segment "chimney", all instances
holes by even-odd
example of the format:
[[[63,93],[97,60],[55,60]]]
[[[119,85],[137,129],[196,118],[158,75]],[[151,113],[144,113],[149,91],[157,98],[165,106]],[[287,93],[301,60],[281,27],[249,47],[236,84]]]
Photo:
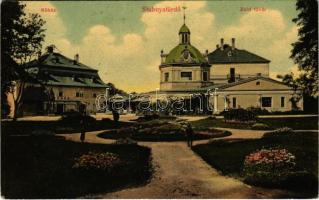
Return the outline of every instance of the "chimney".
[[[221,49],[222,50],[224,50],[224,39],[222,37],[220,41]]]
[[[47,53],[49,53],[49,54],[53,53],[54,49],[54,47],[55,46],[51,45],[47,47]]]
[[[233,38],[231,39],[232,45],[232,50],[236,49],[235,48],[235,38]]]
[[[218,43],[216,46],[216,49],[220,48],[219,47]]]
[[[76,54],[74,57],[74,64],[78,64],[79,62],[79,54]]]

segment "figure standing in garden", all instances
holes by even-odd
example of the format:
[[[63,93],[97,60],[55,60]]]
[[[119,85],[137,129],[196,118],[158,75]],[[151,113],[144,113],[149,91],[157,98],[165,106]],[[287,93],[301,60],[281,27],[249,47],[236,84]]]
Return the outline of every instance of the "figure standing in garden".
[[[187,141],[188,148],[189,147],[191,148],[192,147],[193,139],[193,135],[194,133],[192,127],[190,123],[187,123],[186,133]]]
[[[85,141],[86,124],[86,113],[85,106],[81,106],[80,109],[81,116],[80,117],[80,126],[81,130],[80,139],[82,143]]]
[[[120,121],[119,120],[119,115],[118,111],[114,110],[112,110],[113,120],[116,122]]]

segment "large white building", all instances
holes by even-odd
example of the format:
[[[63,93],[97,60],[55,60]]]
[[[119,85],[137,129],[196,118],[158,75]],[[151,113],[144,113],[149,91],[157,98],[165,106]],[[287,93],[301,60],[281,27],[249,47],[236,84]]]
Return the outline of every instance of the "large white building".
[[[297,102],[293,101],[296,99],[298,91],[294,91],[293,88],[273,79],[269,78],[269,65],[270,61],[246,50],[240,49],[235,46],[235,40],[233,37],[230,45],[225,43],[222,38],[220,44],[216,45],[216,49],[210,53],[206,50],[203,54],[195,47],[191,43],[191,32],[184,22],[178,33],[179,40],[177,46],[168,53],[161,52],[161,63],[159,67],[160,73],[160,90],[156,92],[149,92],[153,99],[159,96],[176,97],[183,97],[185,101],[189,101],[191,94],[201,94],[206,97],[209,105],[214,111],[214,113],[218,113],[226,109],[233,108],[242,108],[255,107],[267,109],[269,111],[289,111],[294,109],[298,109],[302,110],[302,99]]]

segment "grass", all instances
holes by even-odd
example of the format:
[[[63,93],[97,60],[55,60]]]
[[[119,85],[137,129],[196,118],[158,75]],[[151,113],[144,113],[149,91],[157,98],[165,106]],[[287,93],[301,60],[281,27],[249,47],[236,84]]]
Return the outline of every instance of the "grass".
[[[151,152],[149,148],[136,145],[115,145],[79,143],[67,141],[60,137],[48,136],[12,136],[8,137],[2,137],[1,188],[2,195],[6,198],[75,198],[81,196],[110,191],[125,187],[142,184],[146,183],[151,175],[151,164],[150,160]],[[118,168],[117,167],[115,172],[99,174],[89,171],[85,173],[80,173],[76,170],[72,168],[75,158],[90,151],[101,152],[109,152],[118,154],[121,160],[126,164]]]
[[[154,142],[171,141],[186,141],[187,139],[185,135],[176,133],[172,134],[161,134],[141,133],[133,133],[132,135],[126,134],[117,133],[116,131],[109,131],[102,133],[98,134],[98,138],[99,137],[107,139],[117,139],[126,138],[128,137],[134,140],[139,141],[150,141]],[[201,140],[227,136],[231,135],[231,133],[227,131],[215,130],[210,130],[210,133],[195,133],[193,136],[193,140]]]
[[[261,118],[255,123],[261,123],[265,124],[269,126],[269,130],[271,130],[283,127],[289,127],[296,130],[317,130],[318,128],[318,117],[291,117],[287,118]],[[195,128],[195,129],[201,127],[221,127],[225,128],[244,129],[251,129],[252,124],[240,123],[228,123],[221,119],[206,118],[201,120],[190,122]]]
[[[221,171],[222,174],[233,176],[237,178],[243,178],[241,173],[245,156],[254,151],[263,147],[267,147],[280,146],[287,149],[296,156],[297,170],[305,170],[311,173],[313,177],[318,177],[318,133],[307,132],[301,133],[297,133],[289,134],[284,134],[275,136],[269,135],[260,139],[256,139],[227,141],[226,140],[216,141],[206,144],[197,145],[193,147],[193,150],[205,160],[208,164]],[[317,186],[306,184],[300,185],[298,189],[307,191],[310,194],[317,194]],[[298,184],[297,180],[295,184]]]
[[[80,132],[80,128],[79,123],[75,123],[67,122],[60,120],[58,121],[3,121],[1,126],[2,130],[2,133],[9,135],[23,135],[30,134],[32,131],[37,130],[53,130],[53,132],[58,133],[73,133]],[[107,121],[100,120],[96,120],[96,121],[91,122],[87,128],[86,131],[93,131],[106,129],[110,129],[119,128],[132,123],[128,122],[115,122],[111,120]]]

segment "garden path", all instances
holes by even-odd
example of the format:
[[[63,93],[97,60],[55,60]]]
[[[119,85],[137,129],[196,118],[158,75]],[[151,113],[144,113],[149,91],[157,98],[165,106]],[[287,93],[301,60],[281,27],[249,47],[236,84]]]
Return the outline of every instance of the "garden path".
[[[152,149],[152,156],[155,172],[153,177],[148,184],[139,187],[123,189],[122,190],[109,193],[86,196],[83,198],[274,198],[287,197],[288,193],[286,191],[260,188],[249,186],[236,179],[220,175],[217,170],[211,167],[192,151],[188,148],[184,142],[139,142],[140,145],[147,146]],[[95,143],[111,143],[114,141],[97,137],[97,134],[104,131],[95,131],[87,134],[86,142]],[[79,134],[63,134],[68,140],[79,141]]]

